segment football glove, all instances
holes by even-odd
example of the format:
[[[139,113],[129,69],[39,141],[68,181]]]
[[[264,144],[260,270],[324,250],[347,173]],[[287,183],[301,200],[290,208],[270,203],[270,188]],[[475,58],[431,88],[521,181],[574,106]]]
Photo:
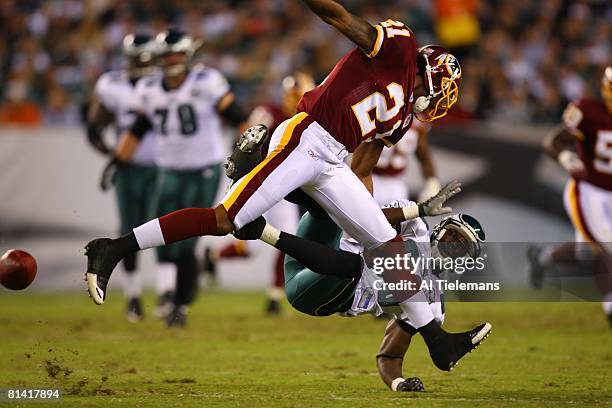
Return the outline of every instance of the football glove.
[[[420,216],[435,216],[453,212],[451,207],[442,207],[445,202],[461,191],[461,183],[455,180],[447,184],[436,194],[425,201],[418,204]]]
[[[267,223],[263,216],[259,216],[258,218],[251,222],[247,224],[233,233],[234,237],[241,240],[256,240],[261,237],[265,227],[266,227]]]
[[[574,151],[564,150],[559,153],[558,157],[558,161],[561,166],[571,175],[579,173],[585,171],[585,167],[583,162]]]
[[[418,202],[422,202],[433,196],[440,191],[441,185],[439,180],[435,177],[430,177],[425,180],[424,185],[418,197]]]
[[[118,171],[125,166],[125,163],[120,161],[117,157],[113,157],[107,164],[103,170],[100,181],[100,187],[102,191],[107,191],[115,182],[116,176]]]

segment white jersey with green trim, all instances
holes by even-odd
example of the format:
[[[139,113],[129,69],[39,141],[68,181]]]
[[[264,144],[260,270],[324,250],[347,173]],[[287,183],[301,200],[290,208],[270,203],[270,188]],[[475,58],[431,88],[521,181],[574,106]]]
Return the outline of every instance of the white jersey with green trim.
[[[136,88],[140,111],[148,117],[153,127],[153,131],[156,141],[156,162],[158,166],[169,169],[182,170],[199,169],[224,161],[225,151],[222,136],[222,122],[216,107],[221,98],[229,92],[230,88],[226,79],[216,70],[199,65],[191,68],[185,80],[178,88],[171,90],[165,89],[161,75],[145,78],[137,83]]]
[[[123,70],[116,70],[104,73],[97,80],[94,90],[94,94],[103,106],[114,115],[114,124],[116,135],[118,140],[122,133],[130,128],[135,120],[137,113],[135,109],[136,101],[135,87],[130,80],[127,71]],[[155,162],[155,152],[154,141],[149,131],[145,136],[131,160],[134,164],[150,165]]]
[[[381,276],[376,274],[371,268],[367,266],[364,259],[361,265],[363,265],[361,277],[355,289],[355,294],[351,308],[346,312],[341,314],[344,316],[356,316],[367,313],[371,313],[377,316],[383,314],[383,309],[379,303],[379,292],[381,292],[382,280]],[[403,222],[401,226],[400,235],[404,241],[410,240],[414,242],[419,250],[419,257],[431,257],[430,235],[427,224],[420,218],[416,218],[411,220]],[[345,251],[362,254],[364,249],[358,242],[350,238],[343,238],[340,243],[340,249]],[[390,207],[416,206],[416,203],[408,200],[397,200],[387,205]],[[420,270],[415,273],[422,277],[427,275],[431,272],[424,270]]]

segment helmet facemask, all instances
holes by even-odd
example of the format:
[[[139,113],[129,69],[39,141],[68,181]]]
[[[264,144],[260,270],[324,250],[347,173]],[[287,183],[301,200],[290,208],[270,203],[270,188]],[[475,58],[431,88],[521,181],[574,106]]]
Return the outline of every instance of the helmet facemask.
[[[163,73],[164,77],[173,78],[180,76],[188,72],[190,68],[192,58],[196,50],[201,46],[201,42],[193,40],[191,37],[179,31],[173,30],[167,30],[158,34],[155,40],[157,47],[158,54],[160,58],[160,66]],[[181,62],[166,62],[167,57],[174,54],[182,54],[185,56]]]
[[[426,92],[426,96],[419,96],[414,103],[415,113],[423,113],[423,115],[416,115],[417,119],[424,122],[429,122],[444,117],[452,107],[458,102],[459,86],[461,79],[461,68],[456,58],[441,47],[435,46],[426,46],[420,48],[417,60],[418,67],[423,79],[423,85]]]
[[[433,228],[431,236],[432,250],[435,256],[445,259],[471,258],[474,259],[480,256],[485,240],[485,234],[479,222],[471,216],[464,214],[458,214],[445,218]]]

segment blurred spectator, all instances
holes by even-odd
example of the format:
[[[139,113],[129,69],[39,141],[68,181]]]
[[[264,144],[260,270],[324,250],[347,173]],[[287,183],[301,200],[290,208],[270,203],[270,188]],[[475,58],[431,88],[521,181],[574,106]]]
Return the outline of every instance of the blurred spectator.
[[[324,79],[340,56],[353,47],[349,41],[323,23],[296,0],[94,0],[1,0],[0,5],[0,100],[2,121],[55,124],[70,124],[76,121],[80,105],[86,101],[97,76],[106,70],[121,67],[120,43],[126,33],[139,30],[154,34],[168,25],[175,25],[204,40],[198,59],[218,68],[232,81],[238,97],[247,109],[262,101],[278,99],[278,84],[283,77],[298,68],[310,72],[319,81]],[[442,42],[458,54],[465,70],[457,117],[504,121],[556,121],[568,100],[598,91],[601,68],[611,62],[612,5],[602,0],[437,0],[433,2],[426,0],[342,0],[343,4],[372,22],[390,18],[406,22],[413,30],[420,43]]]

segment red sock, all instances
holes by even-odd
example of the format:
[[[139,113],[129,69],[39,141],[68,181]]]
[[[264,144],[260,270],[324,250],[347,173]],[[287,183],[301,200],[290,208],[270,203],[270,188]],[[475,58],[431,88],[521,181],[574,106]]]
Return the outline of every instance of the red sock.
[[[217,233],[217,224],[215,214],[213,208],[186,208],[171,213],[159,218],[159,223],[164,239],[165,244],[168,244],[194,237],[206,235],[213,235]]]

